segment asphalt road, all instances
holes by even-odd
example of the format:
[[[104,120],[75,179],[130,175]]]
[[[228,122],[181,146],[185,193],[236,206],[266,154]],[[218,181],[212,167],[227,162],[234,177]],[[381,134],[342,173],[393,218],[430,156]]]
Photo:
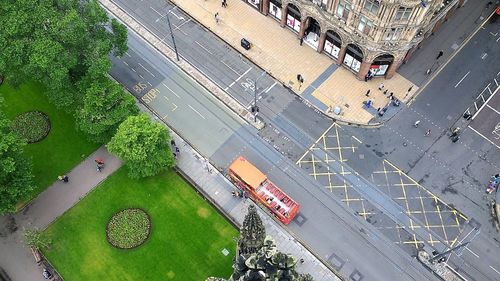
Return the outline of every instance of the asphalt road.
[[[189,142],[218,167],[225,168],[237,155],[243,155],[268,174],[275,183],[283,187],[293,198],[299,198],[303,208],[297,219],[288,227],[296,236],[346,276],[361,276],[366,280],[386,280],[388,277],[395,280],[432,280],[432,275],[423,269],[418,262],[402,251],[390,241],[370,226],[345,209],[343,204],[331,197],[326,195],[324,190],[283,153],[264,139],[254,128],[242,123],[235,115],[194,81],[131,33],[129,42],[130,50],[122,59],[113,59],[112,76],[125,86],[153,110],[176,131],[185,137]],[[284,110],[276,119],[280,126],[292,126],[298,117]],[[305,106],[298,99],[290,98],[289,107]],[[207,144],[205,129],[210,132],[209,136],[215,140]],[[294,138],[293,140],[302,151],[307,148]],[[312,109],[306,107],[302,109],[310,114],[318,114]],[[320,121],[311,123],[303,122],[303,126],[312,127]],[[299,134],[307,134],[301,128],[293,127]],[[379,260],[378,264],[368,263],[367,260]],[[312,137],[304,138],[303,142]]]
[[[491,175],[498,173],[500,169],[500,149],[493,143],[465,125],[461,116],[466,109],[472,105],[479,93],[486,91],[494,91],[498,85],[500,68],[500,21],[495,23],[486,23],[427,86],[409,107],[402,110],[381,128],[376,130],[356,129],[347,129],[350,133],[362,140],[365,147],[370,148],[374,154],[387,159],[396,165],[418,183],[475,221],[474,225],[480,229],[477,235],[468,238],[474,237],[466,250],[459,252],[460,257],[453,254],[449,261],[450,265],[456,267],[459,273],[471,280],[500,280],[500,261],[500,246],[498,233],[494,228],[489,206],[494,195],[486,195],[484,189]],[[499,120],[496,112],[488,107],[471,125],[477,128],[485,127],[491,132]],[[456,144],[449,141],[450,129],[459,125],[463,128],[460,140]],[[418,128],[411,126],[416,120],[421,120]],[[432,130],[430,136],[424,136],[428,129]]]
[[[193,85],[175,71],[175,67],[164,67],[158,55],[146,51],[142,43],[135,43],[127,57],[115,61],[113,72],[115,77],[153,109],[177,131],[187,139],[216,165],[223,170],[237,155],[245,155],[279,185],[286,186],[286,190],[303,205],[303,211],[294,224],[289,227],[292,231],[347,277],[363,276],[367,280],[383,280],[391,276],[401,281],[401,272],[406,272],[408,280],[426,278],[417,274],[429,275],[409,257],[422,245],[442,250],[444,246],[437,245],[434,241],[449,245],[468,238],[460,235],[469,233],[465,227],[447,224],[441,219],[438,224],[424,218],[408,217],[411,204],[400,205],[383,190],[376,189],[376,181],[369,176],[378,170],[384,158],[388,158],[402,168],[401,175],[413,171],[405,167],[408,161],[417,163],[424,151],[413,143],[403,152],[398,151],[399,137],[403,139],[418,138],[420,133],[416,130],[396,131],[389,126],[375,131],[346,130],[348,134],[363,140],[360,151],[348,164],[340,165],[326,161],[324,166],[340,175],[346,189],[345,193],[352,192],[363,193],[364,198],[349,195],[353,199],[364,202],[361,209],[353,208],[354,204],[324,189],[325,183],[317,181],[317,177],[293,164],[328,128],[331,123],[317,111],[307,107],[297,98],[266,74],[259,80],[257,90],[261,115],[268,125],[263,131],[257,132],[247,126],[228,125],[227,116],[216,122],[217,109],[210,106],[209,94],[196,94],[201,88]],[[159,38],[167,42],[170,38],[165,25],[165,15],[169,10],[180,55],[245,106],[249,107],[253,98],[253,81],[262,74],[261,70],[193,21],[186,15],[160,1],[150,1],[150,6],[130,1],[116,1],[120,6],[129,12]],[[431,227],[452,229],[453,237],[446,237],[448,229],[437,234]],[[343,161],[342,157],[328,151],[322,151],[332,159]],[[424,139],[426,144],[433,145],[435,133]],[[213,116],[215,127],[211,127],[213,122],[204,120],[205,115]],[[411,243],[400,236],[418,236]],[[202,141],[207,136],[213,136],[215,140],[208,142]],[[384,253],[385,260],[376,259],[377,254]],[[416,185],[427,185],[426,181],[419,180]],[[349,170],[350,176],[344,175],[342,169]],[[400,124],[399,117],[393,119],[394,124]],[[394,227],[394,223],[403,226],[403,230]],[[211,129],[202,133],[200,126]],[[374,214],[366,215],[366,209],[372,210]],[[381,264],[372,264],[372,260],[378,260]],[[432,243],[424,242],[427,235]],[[384,262],[388,270],[382,270]],[[401,134],[410,132],[410,137]],[[184,93],[192,96],[184,98]],[[401,248],[396,247],[393,243],[399,244]],[[198,97],[203,102],[197,103]],[[356,181],[364,182],[361,186]]]

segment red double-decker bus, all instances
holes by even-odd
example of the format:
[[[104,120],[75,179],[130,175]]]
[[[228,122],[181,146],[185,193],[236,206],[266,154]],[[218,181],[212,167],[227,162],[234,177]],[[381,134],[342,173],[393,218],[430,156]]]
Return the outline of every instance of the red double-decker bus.
[[[280,221],[286,225],[290,223],[299,211],[300,205],[292,199],[284,192],[270,181],[265,174],[264,174],[242,156],[240,156],[231,164],[228,171],[228,175],[232,182],[240,189],[247,192],[253,200],[267,207]]]

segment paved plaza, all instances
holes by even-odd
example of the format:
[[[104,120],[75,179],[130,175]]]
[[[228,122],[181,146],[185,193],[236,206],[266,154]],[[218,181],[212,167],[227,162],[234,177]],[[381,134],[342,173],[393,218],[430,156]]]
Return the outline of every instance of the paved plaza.
[[[371,121],[377,115],[366,111],[363,107],[363,102],[371,98],[374,108],[383,107],[387,104],[387,97],[377,88],[382,81],[389,93],[393,92],[394,96],[403,101],[409,100],[418,91],[418,87],[397,73],[391,80],[375,79],[368,82],[356,80],[355,74],[343,67],[336,67],[334,61],[325,55],[318,52],[306,44],[300,45],[296,34],[285,28],[281,28],[279,23],[271,17],[266,17],[242,1],[230,1],[227,8],[221,8],[220,1],[190,0],[174,0],[172,2],[226,42],[269,73],[283,84],[290,86],[293,91],[321,110],[340,120],[353,123],[366,124]],[[252,48],[247,51],[240,46],[240,41],[244,37],[252,43]],[[330,110],[338,106],[343,110],[340,116],[331,114]],[[304,78],[304,83],[299,87],[296,77],[300,73]],[[216,12],[220,14],[221,20],[218,25],[213,18]],[[157,13],[158,17],[164,17],[168,10],[162,10]],[[177,29],[181,30],[182,21],[177,24]],[[181,11],[173,10],[173,14],[180,15]],[[365,93],[370,89],[370,96],[366,98]],[[208,49],[206,55],[211,55]],[[332,65],[335,70],[331,71]]]

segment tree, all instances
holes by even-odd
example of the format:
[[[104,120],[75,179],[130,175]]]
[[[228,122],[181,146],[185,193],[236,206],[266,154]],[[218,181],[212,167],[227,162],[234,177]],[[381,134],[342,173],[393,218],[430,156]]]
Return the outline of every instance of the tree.
[[[10,122],[0,110],[0,214],[16,211],[16,206],[18,202],[28,197],[35,187],[33,182],[33,178],[31,170],[31,162],[23,155],[23,149],[26,144],[21,138],[11,131]],[[0,99],[0,107],[2,102]]]
[[[92,84],[87,90],[83,100],[83,105],[76,113],[77,127],[82,131],[86,133],[92,141],[103,143],[109,141],[111,137],[115,134],[118,127],[128,116],[138,114],[139,110],[135,103],[134,97],[126,93],[120,85],[106,77]]]
[[[82,98],[76,86],[83,79],[91,79],[105,75],[111,66],[108,55],[112,52],[116,55],[122,55],[127,51],[126,40],[127,33],[125,27],[115,21],[110,22],[105,12],[96,0],[56,0],[50,1],[28,0],[4,0],[0,6],[0,73],[4,74],[11,84],[18,85],[27,81],[35,80],[43,83],[52,102],[59,106],[65,106],[78,105]]]
[[[43,236],[41,232],[38,228],[33,228],[35,229],[26,229],[24,232],[25,242],[28,246],[38,250],[41,250],[49,248],[52,242],[47,236]]]
[[[125,161],[125,166],[127,166],[129,171],[130,178],[140,178],[155,175],[169,168],[173,167],[175,163],[172,152],[170,149],[170,137],[167,130],[164,125],[152,121],[148,115],[144,114],[134,116],[130,116],[119,126],[116,134],[107,145],[109,151]]]

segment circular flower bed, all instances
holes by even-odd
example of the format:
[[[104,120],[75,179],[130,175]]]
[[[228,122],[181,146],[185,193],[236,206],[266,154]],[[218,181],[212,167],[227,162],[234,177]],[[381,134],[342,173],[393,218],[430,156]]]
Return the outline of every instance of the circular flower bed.
[[[137,247],[143,244],[149,236],[151,228],[151,223],[149,215],[144,210],[136,208],[129,208],[118,212],[113,215],[107,225],[106,232],[107,239],[110,244],[117,248],[124,249],[129,249]]]
[[[38,142],[44,139],[48,134],[51,128],[51,124],[49,118],[45,113],[38,111],[31,111],[20,114],[13,121],[11,127],[13,131],[17,133],[20,137],[24,138],[28,143],[33,143]]]

